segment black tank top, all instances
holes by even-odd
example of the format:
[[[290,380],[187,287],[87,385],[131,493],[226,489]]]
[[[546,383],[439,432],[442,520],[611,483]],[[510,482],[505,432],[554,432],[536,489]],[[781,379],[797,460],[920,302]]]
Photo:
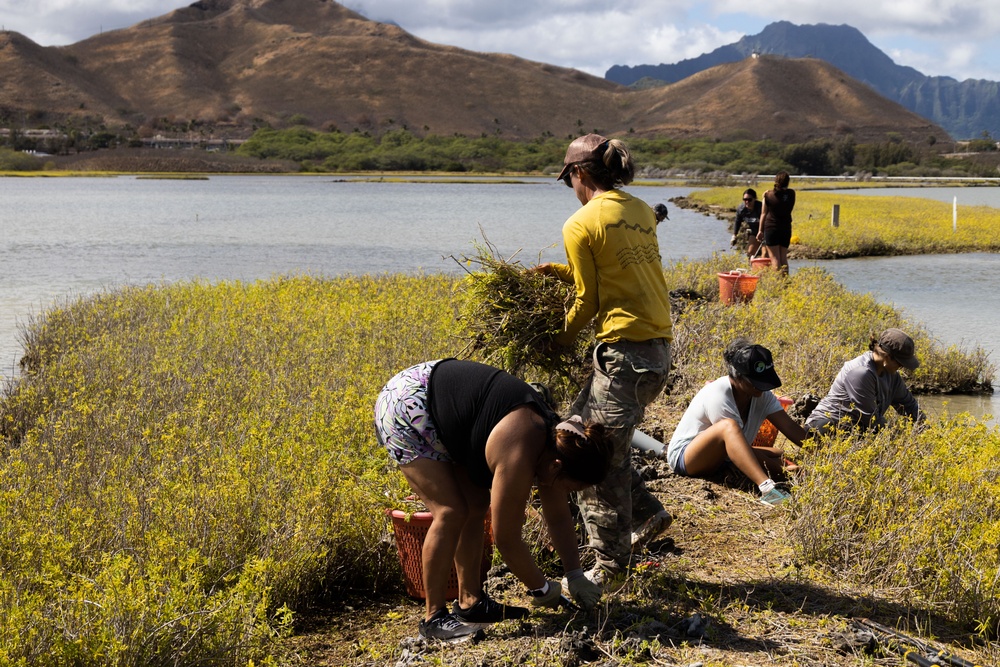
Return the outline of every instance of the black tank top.
[[[485,456],[486,442],[495,425],[515,408],[524,405],[531,405],[545,420],[549,431],[547,446],[554,446],[551,431],[559,417],[547,407],[543,399],[525,382],[499,369],[472,361],[445,359],[434,366],[428,384],[428,407],[439,438],[455,461],[467,470],[473,482],[479,487],[490,488],[494,474],[488,467]]]

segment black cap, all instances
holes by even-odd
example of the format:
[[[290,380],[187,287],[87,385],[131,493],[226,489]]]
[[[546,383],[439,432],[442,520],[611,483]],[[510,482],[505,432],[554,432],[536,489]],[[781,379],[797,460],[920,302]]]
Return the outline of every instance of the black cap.
[[[768,391],[780,387],[782,383],[774,368],[772,356],[768,349],[760,345],[754,344],[740,350],[733,362],[735,369],[757,389],[763,391]]]

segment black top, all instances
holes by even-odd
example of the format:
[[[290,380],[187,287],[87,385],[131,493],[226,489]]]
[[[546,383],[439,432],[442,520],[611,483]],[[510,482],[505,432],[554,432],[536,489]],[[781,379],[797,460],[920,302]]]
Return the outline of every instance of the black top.
[[[766,192],[764,198],[767,203],[767,217],[760,222],[764,230],[775,229],[790,229],[792,222],[792,213],[795,203],[795,191],[789,188],[782,189],[776,188]]]
[[[733,235],[737,235],[740,231],[741,225],[745,222],[752,235],[758,232],[759,221],[762,209],[762,202],[759,200],[754,200],[753,205],[748,207],[746,203],[741,203],[737,209],[735,222],[733,230]]]
[[[494,473],[489,469],[485,457],[486,442],[495,425],[515,408],[524,405],[530,405],[545,419],[549,433],[549,445],[554,447],[552,429],[560,418],[546,406],[542,397],[526,383],[497,368],[472,361],[445,359],[434,366],[428,384],[428,407],[439,438],[455,461],[467,470],[472,480],[479,487],[490,488]]]

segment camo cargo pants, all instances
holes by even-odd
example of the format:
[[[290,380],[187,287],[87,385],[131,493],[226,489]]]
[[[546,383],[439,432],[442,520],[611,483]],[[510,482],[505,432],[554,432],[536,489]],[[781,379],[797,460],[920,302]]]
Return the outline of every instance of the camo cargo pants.
[[[599,343],[594,352],[594,374],[589,385],[583,389],[571,408],[571,413],[604,424],[614,442],[614,453],[610,470],[604,482],[578,493],[576,498],[586,527],[590,547],[594,548],[599,566],[615,571],[627,566],[631,555],[631,534],[634,527],[664,508],[661,502],[649,492],[631,464],[630,447],[635,428],[644,416],[646,406],[659,395],[666,383],[670,365],[670,345],[664,338],[641,342],[620,341],[613,343]]]

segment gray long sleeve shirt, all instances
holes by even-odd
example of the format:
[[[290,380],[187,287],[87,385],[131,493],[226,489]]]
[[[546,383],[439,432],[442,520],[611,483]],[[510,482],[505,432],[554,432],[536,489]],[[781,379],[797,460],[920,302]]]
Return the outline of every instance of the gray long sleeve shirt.
[[[845,363],[836,377],[828,393],[819,403],[807,421],[807,426],[824,419],[838,420],[846,416],[864,429],[873,426],[878,428],[885,424],[885,412],[891,406],[899,413],[921,422],[924,417],[920,411],[917,402],[897,372],[886,372],[880,375],[869,351]]]

